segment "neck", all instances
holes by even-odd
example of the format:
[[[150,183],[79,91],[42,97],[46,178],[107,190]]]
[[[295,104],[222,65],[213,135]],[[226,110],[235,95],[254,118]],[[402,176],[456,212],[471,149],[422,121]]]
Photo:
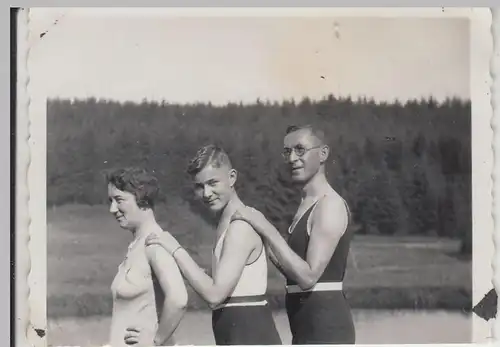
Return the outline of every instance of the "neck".
[[[143,217],[142,221],[138,227],[132,232],[134,236],[135,239],[139,239],[139,238],[147,236],[150,233],[158,228],[159,228],[153,212],[151,209],[147,209],[149,210],[143,211]]]
[[[233,192],[232,196],[229,201],[225,207],[221,212],[220,217],[220,221],[222,221],[226,220],[232,216],[235,211],[239,208],[243,206],[242,202],[236,193],[237,192]]]
[[[301,194],[303,200],[304,199],[310,197],[317,197],[327,192],[331,187],[327,180],[323,170],[321,169],[303,186]]]

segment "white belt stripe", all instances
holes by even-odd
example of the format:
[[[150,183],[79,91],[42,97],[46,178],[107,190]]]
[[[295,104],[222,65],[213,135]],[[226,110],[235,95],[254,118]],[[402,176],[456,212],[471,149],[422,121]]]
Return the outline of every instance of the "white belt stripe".
[[[311,288],[305,290],[301,289],[298,285],[287,285],[286,288],[287,293],[298,293],[302,292],[323,291],[341,291],[343,287],[343,283],[341,282],[326,282],[324,283],[318,283],[314,286]]]
[[[261,300],[263,301],[251,302],[238,302],[221,304],[214,309],[218,309],[226,307],[243,306],[263,306],[267,304],[267,300]]]

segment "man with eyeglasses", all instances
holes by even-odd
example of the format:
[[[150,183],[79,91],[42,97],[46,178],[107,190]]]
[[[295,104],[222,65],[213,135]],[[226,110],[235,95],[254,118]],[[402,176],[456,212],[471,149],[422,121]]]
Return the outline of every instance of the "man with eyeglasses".
[[[260,212],[249,207],[239,209],[231,218],[248,221],[264,239],[271,259],[287,279],[286,292],[286,306],[292,337],[292,344],[355,344],[355,330],[350,308],[344,294],[342,286],[352,234],[348,227],[350,214],[346,201],[330,186],[325,174],[325,164],[328,160],[330,149],[326,143],[324,132],[307,124],[306,126],[290,126],[287,130],[284,140],[283,156],[289,168],[293,182],[302,188],[302,199],[288,232],[288,237],[286,241],[274,226]]]

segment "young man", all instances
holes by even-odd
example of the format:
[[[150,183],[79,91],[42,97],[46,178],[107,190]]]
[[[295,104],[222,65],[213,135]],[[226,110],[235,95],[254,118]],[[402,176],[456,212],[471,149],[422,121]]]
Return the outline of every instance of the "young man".
[[[233,169],[227,154],[219,147],[210,144],[200,149],[189,165],[187,172],[193,179],[195,194],[218,219],[217,240],[214,249],[212,263],[212,278],[198,266],[185,249],[180,246],[176,239],[167,233],[157,238],[154,234],[146,241],[147,245],[161,245],[174,257],[183,275],[194,289],[213,309],[212,324],[216,345],[258,345],[281,344],[271,311],[265,299],[267,287],[267,255],[262,239],[248,223],[241,221],[231,221],[231,217],[236,210],[245,207],[234,189],[238,173]]]
[[[286,307],[293,339],[291,344],[353,344],[355,340],[355,332],[350,308],[343,293],[342,286],[351,238],[351,234],[347,229],[349,217],[349,210],[343,198],[330,186],[325,175],[325,164],[329,156],[329,148],[326,144],[323,132],[310,126],[299,127],[293,126],[288,128],[284,141],[283,155],[289,168],[293,181],[302,187],[302,200],[291,226],[288,231],[289,235],[287,242],[276,229],[260,212],[248,207],[238,210],[232,218],[234,220],[244,220],[251,224],[264,239],[273,262],[287,278]]]

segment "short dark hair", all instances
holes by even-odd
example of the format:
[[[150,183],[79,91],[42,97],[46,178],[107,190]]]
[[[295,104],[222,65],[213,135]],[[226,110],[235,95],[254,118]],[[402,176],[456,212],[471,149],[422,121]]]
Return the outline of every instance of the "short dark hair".
[[[323,130],[315,126],[310,124],[305,124],[307,125],[291,125],[287,127],[286,131],[286,135],[301,130],[306,130],[310,131],[311,134],[319,140],[322,145],[326,144],[326,138],[325,134]]]
[[[114,169],[106,173],[106,180],[120,190],[128,192],[134,195],[137,205],[142,208],[154,208],[157,199],[159,194],[159,187],[157,178],[145,169],[137,167],[128,167],[122,168]]]
[[[206,166],[211,165],[216,168],[218,168],[224,165],[229,166],[227,167],[232,168],[232,165],[228,155],[222,148],[214,144],[210,144],[204,146],[199,149],[195,155],[190,161],[188,165],[186,170],[189,175],[193,176],[197,174],[205,168]]]

